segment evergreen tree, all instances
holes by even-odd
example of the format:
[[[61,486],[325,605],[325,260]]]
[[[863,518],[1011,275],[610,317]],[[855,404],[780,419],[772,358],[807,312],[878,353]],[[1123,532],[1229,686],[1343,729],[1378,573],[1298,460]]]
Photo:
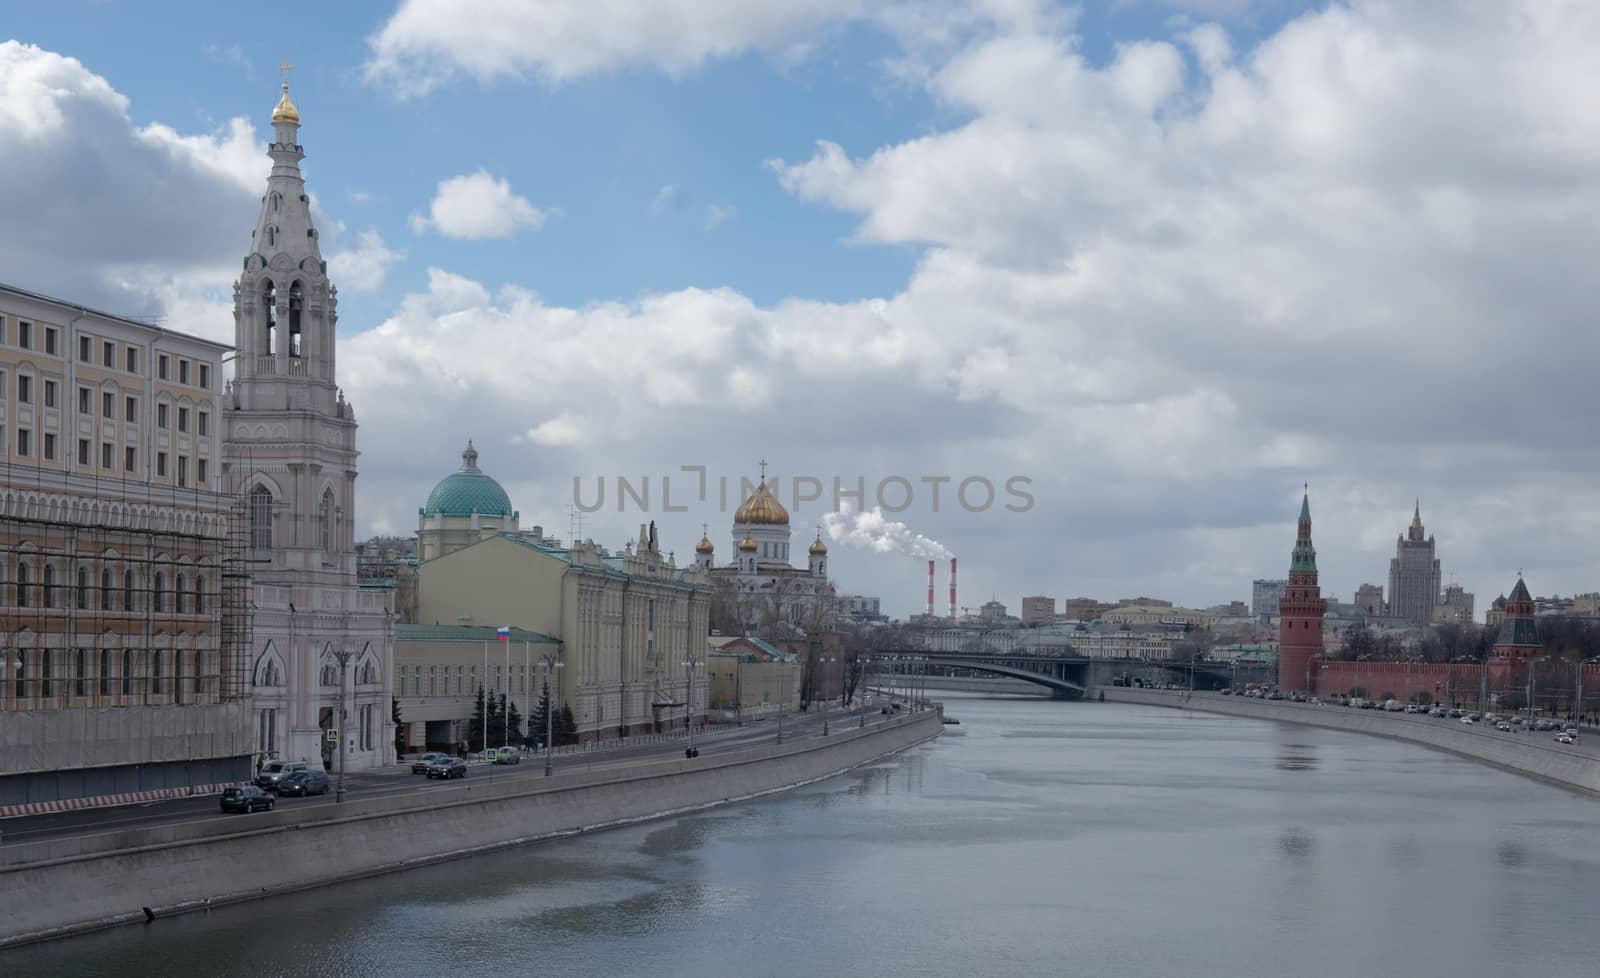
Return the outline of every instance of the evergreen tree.
[[[509,744],[521,744],[524,738],[523,727],[523,717],[513,702],[509,707],[508,713],[509,727]]]
[[[469,752],[482,749],[484,743],[483,734],[485,729],[486,709],[486,701],[484,688],[480,686],[477,692],[477,697],[473,716],[469,722],[467,742]]]
[[[407,745],[407,740],[403,725],[401,710],[397,698],[393,697],[391,709],[393,723],[395,727],[395,749],[397,758],[404,753]]]
[[[548,678],[546,678],[543,684],[539,701],[532,717],[530,735],[541,742],[545,739],[551,717],[551,699]]]
[[[569,705],[563,705],[556,719],[556,737],[557,743],[569,743],[576,742],[577,727],[573,713]]]

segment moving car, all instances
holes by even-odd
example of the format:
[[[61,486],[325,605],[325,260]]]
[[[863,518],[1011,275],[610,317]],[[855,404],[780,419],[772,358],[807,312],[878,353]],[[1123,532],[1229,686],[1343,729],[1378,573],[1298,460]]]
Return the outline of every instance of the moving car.
[[[309,769],[307,763],[302,761],[270,761],[263,767],[254,780],[256,786],[268,791],[276,790],[283,779],[296,772]]]
[[[1576,738],[1571,734],[1563,731],[1554,738],[1557,743],[1566,744],[1576,744]]]
[[[467,764],[464,759],[453,757],[441,757],[427,768],[426,776],[430,779],[441,779],[464,778],[467,773]]]
[[[1495,730],[1506,732],[1511,732],[1513,729],[1512,725],[1506,721],[1502,720],[1495,723]]]
[[[500,764],[519,764],[521,760],[521,752],[514,748],[508,746],[504,746],[491,752],[493,755],[493,763]]]
[[[1459,723],[1471,725],[1476,723],[1472,716],[1463,716],[1459,718]]]
[[[325,772],[308,769],[292,773],[278,783],[277,793],[282,796],[294,795],[301,796],[326,794],[329,789],[330,779]]]
[[[246,785],[225,788],[219,801],[222,813],[236,812],[248,814],[257,811],[272,811],[275,805],[275,799],[264,790],[254,785]]]
[[[412,762],[411,767],[411,773],[416,774],[426,774],[428,767],[436,761],[446,756],[445,754],[434,752],[429,752],[423,754]]]

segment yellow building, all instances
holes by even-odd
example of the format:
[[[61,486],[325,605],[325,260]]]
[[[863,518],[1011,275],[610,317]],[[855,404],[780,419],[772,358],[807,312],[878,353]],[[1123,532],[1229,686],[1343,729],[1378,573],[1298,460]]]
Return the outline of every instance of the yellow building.
[[[418,623],[443,625],[512,626],[543,634],[561,643],[561,702],[570,705],[581,737],[614,737],[662,730],[684,722],[687,708],[701,716],[705,705],[705,654],[709,623],[710,587],[701,568],[677,566],[672,556],[661,552],[653,523],[620,553],[611,553],[589,541],[565,547],[521,534],[500,533],[419,564]],[[686,661],[694,662],[692,695],[685,695],[688,686]]]
[[[438,483],[419,512],[417,559],[424,561],[439,557],[499,533],[519,533],[519,515],[512,507],[508,496],[498,482],[479,469],[477,452],[470,440],[462,454],[463,463],[459,470]]]
[[[797,655],[785,652],[758,638],[743,636],[710,638],[707,658],[709,682],[708,714],[718,722],[733,722],[775,715],[781,710],[792,713],[798,710],[804,669]]]

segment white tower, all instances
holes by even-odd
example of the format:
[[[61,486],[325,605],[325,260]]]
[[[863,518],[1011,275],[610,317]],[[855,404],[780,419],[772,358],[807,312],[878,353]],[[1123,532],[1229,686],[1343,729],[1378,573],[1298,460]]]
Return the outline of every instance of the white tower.
[[[272,114],[271,170],[258,221],[234,291],[236,346],[234,377],[224,398],[224,486],[244,499],[246,548],[253,589],[253,677],[257,712],[257,750],[293,759],[330,758],[333,744],[325,731],[341,729],[347,769],[378,766],[392,754],[394,740],[387,692],[392,658],[387,593],[357,588],[353,509],[357,454],[354,412],[336,385],[335,356],[337,291],[328,280],[299,164],[304,152],[296,140],[301,117],[289,98],[286,65],[282,96]],[[340,687],[337,651],[351,651],[344,677],[345,717],[335,719]]]
[[[817,537],[808,549],[809,557],[809,570],[814,577],[826,578],[827,555],[828,551],[826,545],[820,540],[820,530]]]

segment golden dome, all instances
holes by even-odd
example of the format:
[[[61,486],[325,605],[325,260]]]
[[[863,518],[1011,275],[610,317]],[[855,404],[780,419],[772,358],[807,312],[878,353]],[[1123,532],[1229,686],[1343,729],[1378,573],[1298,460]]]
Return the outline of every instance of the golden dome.
[[[701,554],[710,554],[714,552],[714,547],[708,537],[704,535],[698,543],[695,548],[696,553]]]
[[[738,545],[739,552],[753,552],[757,550],[758,546],[754,539],[747,534]]]
[[[821,556],[826,555],[828,551],[826,546],[820,539],[820,534],[809,548],[809,554],[816,556]]]
[[[282,96],[273,111],[271,118],[272,123],[290,123],[298,125],[300,121],[300,116],[296,107],[289,98],[287,81],[282,84]]]
[[[788,526],[790,521],[788,513],[767,488],[763,478],[754,493],[736,511],[734,519],[735,524],[779,525]]]

